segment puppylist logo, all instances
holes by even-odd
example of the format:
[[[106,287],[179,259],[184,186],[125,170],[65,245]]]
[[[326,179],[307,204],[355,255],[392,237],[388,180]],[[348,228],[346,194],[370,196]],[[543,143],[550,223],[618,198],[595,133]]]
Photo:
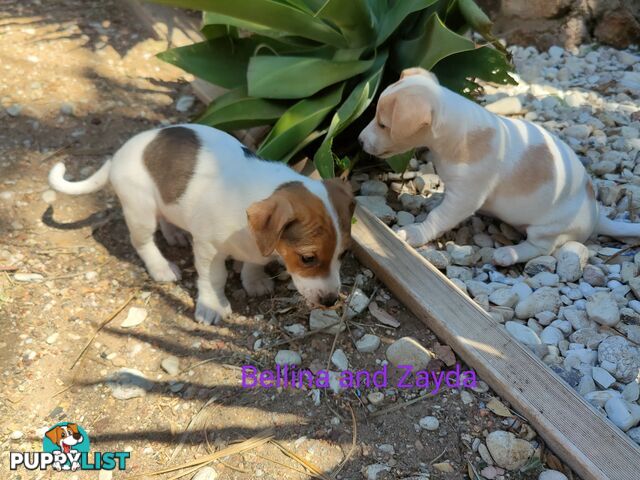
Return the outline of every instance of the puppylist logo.
[[[46,470],[50,467],[58,471],[95,470],[126,470],[126,460],[130,457],[130,452],[94,452],[92,460],[90,456],[90,442],[89,437],[84,429],[75,423],[63,422],[55,425],[46,432],[43,438],[42,452],[10,452],[10,470],[16,470],[21,466],[28,470]]]

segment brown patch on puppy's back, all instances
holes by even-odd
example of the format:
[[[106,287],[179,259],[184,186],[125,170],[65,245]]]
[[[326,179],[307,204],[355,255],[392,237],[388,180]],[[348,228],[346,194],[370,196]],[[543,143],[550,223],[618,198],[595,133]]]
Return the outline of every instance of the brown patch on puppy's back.
[[[452,153],[445,159],[452,163],[460,163],[469,164],[474,163],[483,159],[491,153],[493,149],[492,143],[495,136],[495,128],[487,127],[471,131],[467,135],[465,139],[456,146],[452,146]]]
[[[183,127],[168,127],[159,131],[156,136],[145,148],[143,154],[143,160],[159,191],[162,199],[166,204],[175,203],[185,192],[194,172],[201,143],[197,135],[193,130]]]
[[[536,191],[545,184],[552,181],[554,177],[554,159],[551,151],[546,143],[529,146],[507,178],[501,180],[496,188],[493,195],[500,197],[512,197],[528,195]]]

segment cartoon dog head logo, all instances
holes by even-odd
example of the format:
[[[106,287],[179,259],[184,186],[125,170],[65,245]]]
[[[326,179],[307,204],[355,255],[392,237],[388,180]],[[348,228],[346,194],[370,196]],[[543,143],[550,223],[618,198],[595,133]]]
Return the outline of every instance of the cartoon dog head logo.
[[[61,452],[65,454],[73,454],[85,452],[89,453],[90,445],[89,438],[84,429],[75,423],[62,422],[56,425],[47,431],[43,439],[43,452]],[[67,469],[76,470],[79,466],[79,462],[70,460],[64,463],[58,462],[54,463],[54,468],[59,469]],[[67,457],[70,459],[77,456],[72,455]]]

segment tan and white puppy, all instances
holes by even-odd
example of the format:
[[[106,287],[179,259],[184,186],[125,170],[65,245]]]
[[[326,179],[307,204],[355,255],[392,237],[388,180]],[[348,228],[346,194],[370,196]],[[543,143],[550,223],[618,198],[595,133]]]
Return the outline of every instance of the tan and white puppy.
[[[78,429],[77,424],[71,423],[64,426],[59,425],[47,431],[44,435],[52,442],[59,447],[63,453],[68,454],[76,451],[72,447],[83,441],[83,436]],[[72,471],[77,470],[80,466],[79,462],[73,461],[69,467]],[[59,462],[57,462],[52,466],[59,471],[66,468]]]
[[[53,189],[70,194],[84,194],[97,191],[110,182],[119,197],[133,245],[144,262],[149,273],[155,281],[174,281],[180,278],[180,271],[164,257],[153,240],[158,225],[169,244],[186,243],[184,232],[191,234],[198,279],[198,295],[195,316],[198,321],[208,324],[218,321],[232,312],[224,291],[227,275],[225,261],[229,256],[244,263],[241,273],[242,285],[250,296],[273,292],[273,280],[265,274],[263,267],[275,258],[281,259],[299,291],[310,303],[332,306],[339,297],[341,256],[349,246],[351,221],[354,205],[350,187],[339,180],[318,181],[302,176],[284,164],[259,159],[231,135],[207,126],[185,124],[142,132],[126,142],[96,173],[84,181],[70,182],[64,179],[65,168],[62,163],[55,164],[48,176]]]
[[[496,115],[470,100],[440,85],[435,75],[421,68],[403,70],[400,80],[386,88],[379,99],[375,118],[360,134],[359,139],[366,152],[384,158],[418,147],[428,147],[436,169],[445,184],[445,194],[442,203],[431,211],[424,222],[401,228],[397,234],[413,246],[423,245],[437,238],[476,212],[487,214],[509,223],[527,234],[527,240],[517,245],[498,248],[494,254],[494,263],[505,266],[550,253],[569,240],[583,242],[595,233],[621,238],[640,237],[640,225],[613,221],[600,213],[591,181],[584,167],[568,145],[541,127],[526,121],[511,119]]]

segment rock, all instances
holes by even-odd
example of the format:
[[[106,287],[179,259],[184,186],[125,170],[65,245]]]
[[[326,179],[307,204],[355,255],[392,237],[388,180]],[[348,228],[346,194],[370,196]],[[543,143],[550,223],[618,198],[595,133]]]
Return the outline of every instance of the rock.
[[[400,327],[400,322],[387,312],[379,307],[375,301],[369,302],[368,308],[370,313],[376,320],[384,325],[396,328]]]
[[[638,381],[632,381],[623,388],[622,395],[623,399],[629,402],[637,402],[640,397],[640,386]]]
[[[433,249],[419,251],[420,254],[435,267],[442,270],[448,267],[450,263],[450,257],[447,253]]]
[[[592,323],[588,318],[586,312],[578,309],[574,307],[563,308],[562,313],[565,319],[570,322],[573,329],[578,330],[589,327]]]
[[[46,339],[46,343],[50,345],[51,345],[55,344],[59,337],[59,333],[57,332],[55,332],[47,337]]]
[[[460,397],[464,405],[468,405],[472,404],[474,400],[474,396],[468,391],[463,389],[460,393]]]
[[[485,444],[481,443],[478,447],[478,452],[483,461],[489,465],[494,465],[494,461],[490,454],[488,449]]]
[[[549,326],[544,329],[540,335],[540,339],[544,344],[551,345],[559,345],[557,344],[565,338],[563,334],[557,327]]]
[[[18,440],[22,438],[23,437],[23,433],[22,431],[16,430],[17,431],[13,431],[9,436],[10,439],[13,440]]]
[[[600,286],[604,286],[607,280],[606,276],[599,267],[592,265],[585,265],[583,272],[583,277],[585,281],[590,285],[595,287]]]
[[[489,286],[486,283],[474,280],[467,280],[465,284],[469,293],[472,297],[476,297],[480,295],[489,295],[491,290]]]
[[[517,318],[526,319],[533,317],[538,313],[545,311],[549,311],[557,313],[561,303],[558,290],[550,287],[541,287],[528,297],[521,301],[516,305],[515,312]]]
[[[562,473],[555,470],[546,470],[542,472],[541,472],[538,478],[538,480],[568,480],[566,476]]]
[[[575,331],[571,334],[569,338],[571,342],[584,345],[590,349],[597,348],[600,343],[610,335],[598,332],[595,328],[584,328]]]
[[[142,323],[147,317],[147,311],[145,308],[137,307],[131,307],[128,312],[127,316],[120,325],[123,328],[131,328],[136,326]]]
[[[378,336],[371,334],[366,334],[356,342],[356,346],[357,350],[363,353],[370,353],[376,351],[380,344],[380,339]]]
[[[637,300],[640,299],[640,277],[635,277],[628,281],[628,284]]]
[[[558,275],[554,273],[546,272],[541,272],[528,279],[526,279],[526,283],[530,285],[534,290],[543,287],[548,287],[557,286],[560,280]]]
[[[454,245],[450,245],[447,250],[451,257],[452,261],[455,265],[464,266],[472,266],[479,260],[479,256],[478,249],[472,246],[468,245],[462,246]]]
[[[363,312],[368,306],[370,300],[366,294],[359,288],[355,288],[353,292],[346,301],[346,303],[348,306],[348,310],[346,315],[347,319],[353,318]]]
[[[404,337],[399,339],[389,346],[386,351],[386,358],[393,366],[406,365],[411,366],[416,370],[425,370],[430,361],[436,357],[432,352],[424,347],[414,339],[410,337]]]
[[[640,326],[636,325],[626,325],[622,324],[620,328],[626,335],[629,340],[636,344],[640,344]]]
[[[341,325],[341,318],[335,310],[329,310],[315,309],[310,312],[309,322],[310,330],[316,330],[327,329],[323,332],[330,334],[335,334],[343,331],[346,327],[343,322]]]
[[[492,292],[489,296],[489,301],[495,305],[507,307],[512,307],[519,301],[519,297],[516,292],[514,292],[512,288],[501,288]]]
[[[604,408],[605,403],[609,400],[613,398],[620,398],[620,393],[614,390],[600,390],[596,391],[593,391],[583,396],[585,400],[592,404],[593,406],[598,407]]]
[[[588,138],[591,133],[592,129],[589,125],[581,124],[576,124],[572,125],[564,129],[564,134],[571,137],[578,139],[584,139]]]
[[[398,197],[404,210],[418,212],[422,207],[425,203],[425,197],[418,195],[414,195],[407,193],[401,193]]]
[[[48,204],[52,204],[56,199],[57,195],[55,191],[49,189],[44,192],[43,192],[41,197],[44,202]]]
[[[284,326],[284,330],[286,331],[291,335],[295,337],[300,337],[304,335],[306,331],[306,328],[301,324],[297,323],[290,325]]]
[[[582,244],[574,241],[566,242],[560,249],[555,252],[554,256],[557,260],[556,272],[559,276],[562,282],[573,282],[582,277],[584,268],[589,257],[588,249]]]
[[[399,211],[397,214],[396,224],[401,227],[415,223],[415,216],[412,214],[408,212],[404,211]]]
[[[633,15],[632,3],[628,3],[628,8],[611,8],[602,15],[594,29],[594,35],[598,41],[618,48],[624,48],[628,47],[632,44],[637,44],[640,37],[640,24],[637,17],[638,13],[637,4],[635,7],[636,16]],[[636,90],[640,90],[639,84]]]
[[[636,427],[631,429],[626,432],[629,437],[635,442],[639,445],[640,445],[640,427]]]
[[[516,282],[512,287],[513,292],[518,296],[518,301],[521,301],[530,296],[533,292],[532,288],[526,283],[522,282]]]
[[[615,382],[615,378],[607,371],[600,367],[592,367],[592,378],[600,387],[604,389],[608,389]]]
[[[445,473],[452,473],[455,471],[453,467],[450,462],[446,461],[445,462],[441,462],[433,464],[432,466],[438,471]]]
[[[192,478],[192,480],[216,480],[218,477],[218,472],[212,467],[208,466],[198,470],[196,474]]]
[[[178,99],[176,103],[176,107],[175,107],[177,111],[182,113],[186,112],[191,109],[195,101],[195,97],[191,95],[183,95]]]
[[[380,480],[383,474],[391,470],[389,466],[382,464],[373,464],[366,467],[365,474],[367,480]]]
[[[391,224],[396,218],[396,212],[388,206],[384,197],[376,196],[357,196],[355,199],[359,205],[367,209],[375,216],[387,224]]]
[[[520,439],[510,432],[502,431],[494,431],[489,434],[486,439],[487,447],[492,457],[497,465],[508,470],[516,470],[525,465],[534,452],[533,446],[525,440]]]
[[[384,182],[377,180],[368,180],[361,184],[360,190],[360,194],[364,196],[380,196],[385,197],[388,191],[388,187]]]
[[[437,418],[433,416],[425,416],[419,420],[419,423],[420,427],[426,430],[430,431],[434,431],[438,429],[440,424]]]
[[[19,104],[18,105],[17,103],[5,108],[5,110],[7,114],[13,117],[17,117],[21,112],[23,107]]]
[[[291,365],[299,366],[302,361],[300,354],[294,351],[290,350],[280,350],[276,355],[275,359],[275,363],[280,366]]]
[[[606,402],[604,407],[608,418],[617,426],[622,430],[626,431],[635,426],[640,420],[640,416],[634,415],[632,406],[620,398],[611,398]],[[637,404],[636,407],[640,408]]]
[[[515,96],[510,97],[505,97],[484,106],[490,112],[500,115],[516,115],[522,113],[523,108],[520,99]]]
[[[340,349],[336,349],[333,354],[331,358],[332,363],[341,371],[344,371],[348,369],[349,365],[348,359],[345,353]]]
[[[526,264],[523,272],[530,276],[534,276],[541,272],[555,272],[557,260],[552,256],[541,256],[530,260]]]
[[[17,273],[12,276],[15,281],[28,283],[35,282],[39,282],[43,280],[44,279],[43,275],[35,273]]]
[[[521,343],[533,346],[541,344],[541,341],[537,334],[530,328],[513,321],[509,321],[505,323],[505,327],[508,332]]]
[[[373,391],[375,392],[370,392],[367,396],[367,398],[372,405],[377,406],[381,405],[384,401],[385,397],[384,393],[377,391]]]
[[[133,398],[146,396],[144,395],[153,388],[153,383],[145,377],[143,373],[135,369],[125,368],[121,368],[108,377],[106,384],[110,389],[113,397],[120,400],[127,400]]]
[[[473,236],[473,240],[476,245],[480,247],[488,247],[490,248],[494,246],[494,242],[491,236],[485,233],[478,233],[474,235]]]
[[[640,349],[634,346],[623,337],[615,336],[611,336],[602,341],[598,348],[598,359],[600,363],[607,361],[615,365],[615,370],[613,374],[616,379],[624,383],[628,383],[636,379],[640,371]]]
[[[594,294],[591,299],[588,300],[586,306],[586,311],[589,319],[603,325],[610,326],[614,326],[620,322],[620,314],[618,305],[614,297],[608,292],[601,291]]]
[[[174,356],[170,356],[165,358],[161,361],[161,366],[168,374],[176,376],[180,371],[180,361],[178,357]]]

